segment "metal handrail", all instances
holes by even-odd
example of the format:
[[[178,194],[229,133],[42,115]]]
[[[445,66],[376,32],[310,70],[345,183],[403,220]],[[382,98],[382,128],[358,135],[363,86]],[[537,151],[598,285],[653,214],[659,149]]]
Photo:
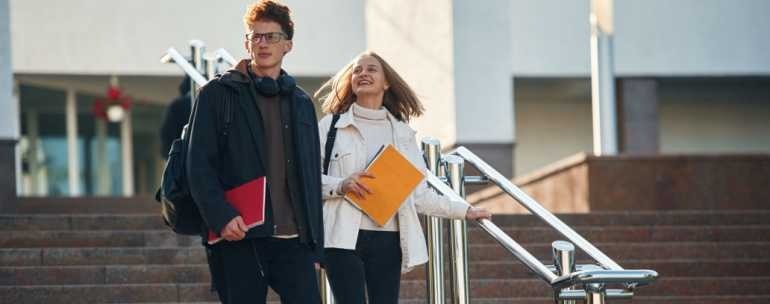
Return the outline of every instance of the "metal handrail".
[[[613,292],[613,297],[625,298],[633,295],[630,291],[636,286],[648,284],[657,279],[658,273],[652,270],[625,270],[593,245],[539,204],[480,158],[464,147],[459,147],[449,153],[460,157],[469,162],[483,174],[522,204],[529,210],[543,220],[601,264],[605,269],[598,270],[590,268],[565,275],[558,276],[520,245],[506,234],[494,223],[486,219],[475,221],[498,242],[521,261],[530,270],[557,290],[580,284],[595,284],[624,283],[627,291],[623,292]],[[426,176],[427,183],[443,195],[448,196],[451,200],[463,202],[470,205],[466,200],[452,190],[442,179],[427,171]],[[565,296],[571,295],[580,291],[563,291]]]
[[[634,284],[634,286],[639,286],[651,283],[657,278],[657,272],[650,270],[622,270],[618,271],[614,270],[592,270],[588,271],[581,271],[572,273],[569,275],[559,277],[551,282],[552,288],[559,289],[579,284],[606,283],[613,283]]]
[[[232,66],[234,66],[238,63],[237,61],[229,52],[222,48],[215,50],[215,55],[219,58],[220,58]]]
[[[189,63],[187,59],[176,50],[176,49],[172,47],[167,50],[166,54],[163,55],[160,60],[163,63],[176,63],[194,82],[200,86],[205,85],[208,81],[201,74],[193,65]]]
[[[559,300],[585,300],[587,294],[585,290],[562,290],[559,294]],[[605,292],[605,297],[609,299],[631,299],[634,294],[630,291],[619,289],[607,289]]]
[[[585,252],[606,269],[615,270],[623,270],[623,268],[576,232],[529,196],[492,167],[466,148],[461,146],[448,154],[455,154],[463,158],[477,168],[483,174],[487,176],[490,180],[515,199],[532,213],[540,218]]]
[[[476,220],[482,229],[488,232],[492,237],[513,254],[528,268],[544,280],[548,282],[554,281],[559,278],[530,253],[510,237],[501,229],[491,221],[486,219]],[[440,179],[436,176],[428,172],[426,175],[428,184],[430,185],[443,195],[447,196],[450,200],[468,203]]]

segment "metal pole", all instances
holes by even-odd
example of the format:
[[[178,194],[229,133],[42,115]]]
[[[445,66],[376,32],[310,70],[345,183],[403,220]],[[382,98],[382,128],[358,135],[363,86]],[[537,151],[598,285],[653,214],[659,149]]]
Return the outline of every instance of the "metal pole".
[[[452,303],[457,304],[469,304],[469,282],[468,265],[467,242],[467,226],[465,220],[451,220],[449,229],[451,270],[450,272]],[[443,158],[447,168],[447,176],[450,187],[463,198],[465,197],[464,186],[464,160],[457,156],[450,155]]]
[[[198,40],[191,40],[189,43],[191,50],[191,58],[192,64],[198,72],[199,74],[203,75],[205,74],[203,54],[205,51],[205,45],[202,41]],[[200,87],[197,81],[191,80],[191,90],[190,94],[191,100],[191,105],[194,105],[195,100],[197,97],[197,91]]]
[[[575,248],[572,243],[565,241],[554,241],[552,244],[552,252],[557,274],[561,276],[568,275],[575,271]],[[555,290],[556,303],[565,304],[576,304],[576,300],[560,300],[559,297],[562,291]],[[564,290],[572,290],[568,288]]]
[[[445,302],[443,280],[443,249],[442,245],[443,233],[443,224],[441,219],[427,215],[427,240],[429,259],[427,270],[428,303],[433,304],[442,304]],[[422,141],[422,148],[426,165],[428,170],[435,175],[440,174],[440,143],[437,139],[431,138],[424,138]]]
[[[320,287],[320,291],[321,299],[323,304],[334,304],[335,302],[329,281],[328,282],[327,275],[325,269],[321,268],[318,271],[318,280]]]
[[[613,35],[612,8],[613,0],[591,0],[590,22],[591,34],[590,42],[591,50],[591,83],[594,154],[599,155],[614,155],[618,153],[617,132],[617,120],[613,60],[612,35]]]
[[[216,70],[219,59],[219,58],[216,54],[208,53],[204,55],[203,59],[205,74],[204,74],[207,80],[212,80],[216,74]]]
[[[586,304],[605,304],[605,284],[597,283],[593,283],[585,285],[586,295]]]

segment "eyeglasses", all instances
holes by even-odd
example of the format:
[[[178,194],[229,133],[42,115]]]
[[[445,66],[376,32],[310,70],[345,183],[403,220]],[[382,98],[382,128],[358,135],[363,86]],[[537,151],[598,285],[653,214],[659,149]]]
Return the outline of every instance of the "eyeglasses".
[[[246,39],[256,44],[257,44],[263,41],[267,42],[269,44],[273,44],[278,42],[284,39],[288,39],[288,35],[284,33],[280,32],[271,32],[267,33],[249,33],[245,35]]]

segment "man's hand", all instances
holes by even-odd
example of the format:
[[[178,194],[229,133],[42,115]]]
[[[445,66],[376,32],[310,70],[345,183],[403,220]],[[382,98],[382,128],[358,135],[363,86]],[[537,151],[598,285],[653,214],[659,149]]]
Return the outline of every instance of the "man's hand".
[[[238,241],[243,239],[248,229],[245,224],[241,216],[237,216],[230,221],[221,231],[221,235],[225,240],[232,241]]]
[[[470,206],[472,207],[469,207],[466,213],[465,218],[468,220],[475,220],[484,218],[485,219],[491,219],[491,213],[487,210],[483,208],[481,208]]]
[[[372,191],[367,186],[360,182],[360,178],[375,178],[374,176],[368,173],[364,172],[356,172],[351,175],[347,178],[342,181],[340,189],[342,194],[351,193],[361,198],[368,194],[372,194]]]

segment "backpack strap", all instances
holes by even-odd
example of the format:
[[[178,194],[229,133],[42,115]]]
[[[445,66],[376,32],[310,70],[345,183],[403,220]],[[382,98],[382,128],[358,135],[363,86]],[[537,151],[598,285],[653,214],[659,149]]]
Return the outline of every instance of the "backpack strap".
[[[223,132],[222,130],[223,136],[227,136],[233,117],[233,102],[232,98],[225,98],[224,101],[224,110],[225,114]]]
[[[325,154],[323,165],[323,174],[327,176],[330,163],[330,159],[331,159],[330,155],[334,146],[335,138],[336,140],[337,129],[335,126],[340,117],[340,114],[334,114],[332,118],[332,123],[331,121],[330,127],[327,133],[327,139],[325,143],[325,151],[324,156]]]

